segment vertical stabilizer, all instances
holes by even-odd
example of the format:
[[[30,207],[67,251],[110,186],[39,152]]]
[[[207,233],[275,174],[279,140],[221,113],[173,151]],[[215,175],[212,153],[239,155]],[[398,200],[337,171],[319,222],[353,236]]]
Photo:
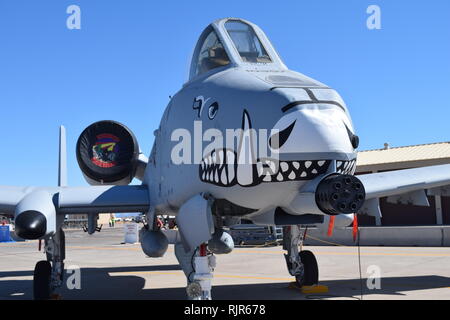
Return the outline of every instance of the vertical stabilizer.
[[[66,135],[66,130],[64,126],[60,126],[59,143],[59,158],[58,179],[58,186],[63,187],[67,186],[67,156]]]

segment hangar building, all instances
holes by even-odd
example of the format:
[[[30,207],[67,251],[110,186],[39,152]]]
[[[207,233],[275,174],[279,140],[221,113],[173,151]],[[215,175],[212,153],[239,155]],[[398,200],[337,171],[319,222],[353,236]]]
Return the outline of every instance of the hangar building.
[[[450,164],[450,142],[449,142],[394,148],[390,148],[387,143],[383,149],[359,152],[357,166],[357,175],[406,169],[445,164]],[[380,200],[380,207],[383,217],[378,222],[375,218],[362,216],[359,218],[361,226],[419,226],[450,225],[450,186],[447,188],[442,188],[438,190],[427,190],[427,194],[430,207],[420,207],[409,205],[389,204],[386,198]]]

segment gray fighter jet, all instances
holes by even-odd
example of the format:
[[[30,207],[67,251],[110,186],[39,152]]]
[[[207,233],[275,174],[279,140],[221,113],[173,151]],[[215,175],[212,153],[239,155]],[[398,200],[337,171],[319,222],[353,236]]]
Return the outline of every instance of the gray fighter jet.
[[[155,141],[148,160],[141,152],[135,137],[127,127],[115,121],[100,121],[89,126],[80,136],[76,151],[78,163],[90,187],[68,187],[66,179],[65,129],[61,127],[59,187],[0,187],[0,212],[14,215],[16,235],[25,239],[44,239],[47,260],[37,263],[34,275],[34,294],[36,299],[46,299],[62,285],[65,253],[64,233],[62,227],[65,215],[89,213],[88,231],[92,234],[97,229],[96,221],[99,213],[141,212],[145,214],[147,223],[141,231],[141,247],[149,257],[163,256],[170,241],[156,220],[163,215],[176,216],[177,236],[171,237],[177,258],[187,278],[187,294],[190,299],[210,299],[215,255],[230,253],[235,245],[224,229],[245,219],[264,226],[283,226],[285,255],[288,271],[300,285],[312,285],[318,282],[317,262],[310,251],[299,251],[303,240],[301,228],[309,225],[327,226],[331,216],[337,228],[351,225],[355,213],[381,216],[378,203],[379,197],[398,197],[419,205],[427,205],[425,189],[439,190],[450,184],[450,165],[422,168],[354,177],[359,142],[346,105],[336,91],[317,81],[287,68],[266,36],[258,26],[241,19],[228,18],[213,22],[201,34],[193,55],[188,83],[170,100],[155,135]],[[142,181],[142,185],[129,185],[134,178]]]

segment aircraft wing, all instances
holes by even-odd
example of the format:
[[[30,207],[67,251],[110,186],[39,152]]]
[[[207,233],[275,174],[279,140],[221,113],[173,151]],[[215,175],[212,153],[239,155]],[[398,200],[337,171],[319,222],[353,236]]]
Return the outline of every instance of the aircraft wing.
[[[441,165],[439,166],[434,166],[372,174],[357,176],[362,182],[366,190],[366,202],[360,213],[375,216],[381,216],[378,200],[379,198],[388,197],[399,203],[409,203],[421,206],[429,206],[425,190],[430,189],[439,188],[450,185],[450,165]]]
[[[143,212],[147,211],[149,207],[149,194],[146,186],[98,186],[76,187],[20,187],[0,186],[0,213],[10,215],[14,215],[16,209],[19,204],[27,200],[34,201],[38,204],[46,201],[49,196],[55,207],[56,214],[73,214],[102,213]]]

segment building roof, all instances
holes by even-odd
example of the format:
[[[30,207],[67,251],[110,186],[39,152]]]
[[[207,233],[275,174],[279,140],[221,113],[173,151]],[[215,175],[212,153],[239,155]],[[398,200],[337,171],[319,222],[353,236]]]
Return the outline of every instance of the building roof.
[[[437,143],[421,145],[403,147],[382,149],[359,152],[358,157],[357,166],[362,167],[366,167],[385,164],[394,164],[412,162],[421,162],[425,161],[427,162],[434,161],[450,163],[450,142],[444,142],[442,143]]]

